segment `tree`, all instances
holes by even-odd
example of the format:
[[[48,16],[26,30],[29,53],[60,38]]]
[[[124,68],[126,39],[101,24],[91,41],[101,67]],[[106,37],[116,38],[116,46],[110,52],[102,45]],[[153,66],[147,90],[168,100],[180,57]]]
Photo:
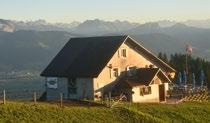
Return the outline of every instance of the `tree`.
[[[158,57],[159,58],[165,62],[168,63],[168,59],[166,53],[159,52]]]
[[[200,71],[203,70],[204,70],[205,76],[205,81],[209,82],[210,80],[210,62],[198,57],[194,57],[190,56],[188,58],[188,63],[189,73],[188,78],[189,82],[187,83],[191,83],[192,79],[192,75],[190,74],[195,73],[197,83],[199,83],[200,79],[199,81]],[[178,72],[176,73],[181,72],[183,72],[185,69],[185,64],[186,56],[185,54],[175,53],[170,55],[170,59],[168,59],[166,53],[164,53],[160,52],[158,55],[159,58],[166,62],[171,66]],[[210,83],[208,85],[210,88]],[[177,79],[173,80],[176,81],[176,80]]]

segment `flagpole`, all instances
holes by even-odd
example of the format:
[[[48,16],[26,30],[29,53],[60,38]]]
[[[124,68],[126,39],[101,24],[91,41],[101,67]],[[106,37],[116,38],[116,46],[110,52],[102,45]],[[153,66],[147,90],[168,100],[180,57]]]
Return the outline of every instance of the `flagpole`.
[[[186,69],[185,67],[186,70],[186,74],[188,75],[188,54],[187,56],[188,53],[186,51],[186,62],[185,60],[186,64],[185,62],[186,66],[185,65]]]
[[[187,77],[186,78],[187,78],[189,73],[188,66],[188,55],[191,55],[192,53],[192,46],[188,44],[186,46],[186,62],[185,60],[186,64],[185,62],[186,66],[185,65],[186,69],[185,67],[186,71],[186,75]],[[186,79],[186,83],[187,83],[187,79]]]
[[[186,76],[185,85],[187,85],[188,72],[188,53],[186,49],[186,56],[185,63],[186,61],[185,66]]]

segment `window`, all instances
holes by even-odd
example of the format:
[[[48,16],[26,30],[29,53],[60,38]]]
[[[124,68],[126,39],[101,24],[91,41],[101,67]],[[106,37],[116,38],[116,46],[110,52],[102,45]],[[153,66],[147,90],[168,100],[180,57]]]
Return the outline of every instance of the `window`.
[[[150,86],[146,86],[144,87],[140,87],[140,94],[141,96],[151,94],[151,87]]]
[[[144,96],[144,92],[142,86],[140,89],[140,96]]]
[[[113,77],[118,77],[119,75],[119,69],[117,68],[113,68],[113,73],[112,71]]]
[[[76,78],[69,78],[68,81],[68,90],[69,94],[76,94],[77,92],[76,82]]]
[[[127,57],[127,53],[126,49],[122,49],[121,52],[121,56],[123,57]]]
[[[120,69],[115,67],[115,68],[110,69],[110,78],[117,78],[120,74]]]
[[[151,94],[151,87],[149,86],[145,87],[144,88],[144,94]]]
[[[117,77],[119,76],[120,72],[119,73],[119,68],[112,68],[114,69],[110,69],[110,78]]]

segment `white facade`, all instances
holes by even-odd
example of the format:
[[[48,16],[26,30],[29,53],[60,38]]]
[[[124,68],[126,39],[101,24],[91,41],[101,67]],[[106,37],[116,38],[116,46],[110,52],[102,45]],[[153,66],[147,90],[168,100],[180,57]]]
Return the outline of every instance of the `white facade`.
[[[147,94],[141,95],[140,92],[140,88],[144,87],[142,86],[137,86],[132,88],[132,90],[134,93],[132,95],[132,102],[136,103],[140,103],[143,102],[141,103],[148,102],[160,102],[159,91],[159,84],[153,84],[148,86],[152,87],[151,88],[151,94]],[[169,88],[168,87],[168,83],[164,83],[165,91],[164,96],[166,97],[167,92]]]
[[[95,95],[100,95],[98,92],[98,90],[102,89],[103,87],[112,82],[116,80],[116,77],[112,76],[111,76],[113,68],[118,68],[119,74],[121,73],[119,72],[127,71],[128,67],[133,67],[135,66],[139,68],[144,68],[154,64],[151,63],[151,62],[136,51],[132,47],[125,43],[123,43],[107,64],[106,66],[101,72],[98,77],[94,78],[93,81],[94,85],[94,89]],[[122,50],[125,50],[126,48],[126,57],[123,57],[121,53],[122,53]],[[107,67],[110,65],[112,65],[112,68]],[[156,67],[155,64],[154,67]]]
[[[132,90],[134,93],[132,95],[132,102],[136,102],[134,103],[139,102],[159,102],[159,85],[157,84],[152,84],[154,85],[150,85],[151,89],[151,94],[142,95],[140,94],[140,90],[141,86],[137,86],[132,88]]]
[[[65,78],[57,78],[57,88],[49,88],[47,85],[47,80],[46,83],[46,91],[47,95],[46,96],[47,100],[59,100],[60,98],[60,94],[63,93],[63,98],[66,99],[68,98],[68,86],[67,88],[68,80]]]
[[[60,96],[61,92],[63,94],[63,98],[66,99],[93,99],[93,82],[91,78],[77,78],[76,81],[76,93],[72,94],[73,93],[69,93],[69,91],[68,86],[69,88],[68,79],[66,78],[58,78],[57,81],[57,88],[50,88],[47,86],[47,82],[46,84],[47,100],[59,100],[60,98]]]

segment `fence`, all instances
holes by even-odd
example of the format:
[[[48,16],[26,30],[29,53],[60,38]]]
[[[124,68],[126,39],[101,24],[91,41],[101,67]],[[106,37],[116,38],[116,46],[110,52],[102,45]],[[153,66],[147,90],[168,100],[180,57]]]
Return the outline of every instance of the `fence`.
[[[0,90],[0,100],[4,100],[2,99],[6,98],[6,100],[13,101],[21,101],[19,100],[29,101],[34,99],[34,94],[38,100],[41,96],[42,96],[44,92],[43,90],[38,90],[38,89],[36,90]]]
[[[33,101],[34,103],[35,104],[36,104],[38,99],[39,101],[41,96],[42,97],[44,93],[44,91],[42,90],[21,91],[8,91],[4,90],[0,92],[0,100],[2,100],[2,104],[6,104],[8,100],[9,101]],[[63,107],[63,95],[64,94],[60,93],[60,98],[59,103],[60,107]]]

